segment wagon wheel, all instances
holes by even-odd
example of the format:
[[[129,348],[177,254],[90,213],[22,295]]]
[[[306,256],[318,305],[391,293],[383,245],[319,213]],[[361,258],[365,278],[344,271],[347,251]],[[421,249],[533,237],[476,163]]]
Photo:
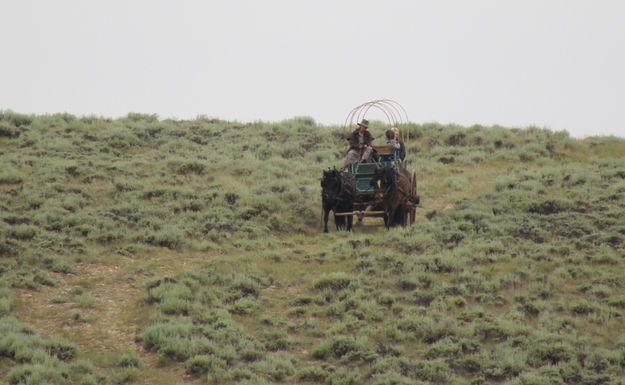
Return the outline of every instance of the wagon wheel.
[[[411,189],[410,193],[411,197],[416,197],[417,195],[417,189],[416,174],[414,171],[411,177]],[[410,223],[414,225],[416,218],[416,205],[414,205],[410,211]]]

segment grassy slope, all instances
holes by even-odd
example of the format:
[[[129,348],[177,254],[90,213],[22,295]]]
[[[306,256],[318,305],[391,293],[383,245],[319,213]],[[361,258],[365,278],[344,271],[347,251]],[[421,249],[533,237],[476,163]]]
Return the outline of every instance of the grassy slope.
[[[24,333],[14,333],[14,340],[0,339],[0,373],[13,382],[44,378],[53,383],[148,383],[264,382],[389,383],[440,382],[603,383],[620,379],[625,363],[622,312],[625,305],[622,245],[625,238],[622,203],[625,192],[624,141],[613,138],[570,139],[566,134],[537,129],[511,130],[499,127],[409,126],[409,168],[418,171],[422,202],[417,226],[387,232],[377,226],[359,225],[352,234],[319,234],[319,176],[323,168],[340,164],[343,145],[340,128],[318,126],[307,117],[278,123],[239,124],[203,119],[192,121],[160,121],[152,116],[134,115],[115,121],[59,115],[34,117],[5,112],[0,118],[0,191],[1,316],[6,325],[14,317],[33,327],[42,343],[28,343]],[[54,355],[49,340],[74,352],[71,357]],[[382,126],[372,128],[381,138]]]

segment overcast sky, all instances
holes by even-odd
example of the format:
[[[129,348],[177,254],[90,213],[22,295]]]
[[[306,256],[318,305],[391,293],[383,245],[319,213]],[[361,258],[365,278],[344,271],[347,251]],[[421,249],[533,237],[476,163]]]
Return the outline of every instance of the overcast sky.
[[[321,124],[342,124],[352,108],[370,99],[393,98],[406,109],[410,121],[526,127],[531,125],[570,132],[572,136],[616,135],[625,137],[625,0],[422,1],[410,0],[336,0],[174,1],[154,0],[50,1],[3,1],[0,10],[0,108],[25,113],[67,112],[78,115],[96,115],[116,118],[131,112],[157,114],[162,118],[194,118],[199,115],[237,121],[277,121],[298,116],[311,116]]]

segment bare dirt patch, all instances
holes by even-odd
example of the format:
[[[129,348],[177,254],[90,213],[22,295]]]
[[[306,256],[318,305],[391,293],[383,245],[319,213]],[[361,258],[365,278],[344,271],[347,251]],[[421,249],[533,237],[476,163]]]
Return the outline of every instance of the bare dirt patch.
[[[21,320],[32,325],[42,337],[48,338],[59,337],[64,338],[75,344],[100,367],[100,371],[108,371],[120,354],[133,353],[139,356],[143,364],[143,370],[134,383],[142,384],[197,383],[197,379],[187,375],[181,365],[165,365],[159,361],[157,356],[146,351],[138,338],[141,331],[149,319],[149,306],[145,301],[145,282],[148,278],[147,274],[133,273],[130,267],[135,261],[130,258],[115,257],[115,264],[96,262],[75,264],[76,273],[64,274],[51,273],[58,284],[53,287],[45,287],[38,291],[16,290],[19,302],[18,315]],[[159,272],[168,263],[159,263]],[[179,264],[172,264],[172,270],[179,268]],[[81,298],[94,299],[86,303]]]

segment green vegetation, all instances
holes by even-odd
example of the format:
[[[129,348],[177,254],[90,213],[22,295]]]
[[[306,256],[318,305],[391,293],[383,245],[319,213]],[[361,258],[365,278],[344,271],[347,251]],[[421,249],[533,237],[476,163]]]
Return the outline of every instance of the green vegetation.
[[[117,120],[61,114],[34,117],[6,111],[0,114],[0,383],[19,384],[323,383],[328,384],[508,383],[513,384],[617,384],[625,375],[625,344],[623,323],[625,278],[625,141],[617,138],[571,139],[567,133],[534,128],[510,129],[498,127],[410,124],[407,128],[408,168],[417,172],[423,208],[418,211],[418,224],[386,231],[376,218],[357,224],[353,233],[320,233],[320,178],[322,169],[340,164],[344,151],[343,128],[319,126],[309,117],[274,123],[225,122],[202,117],[188,121],[161,120],[152,115],[132,114]],[[372,122],[373,136],[382,137],[383,123]]]

